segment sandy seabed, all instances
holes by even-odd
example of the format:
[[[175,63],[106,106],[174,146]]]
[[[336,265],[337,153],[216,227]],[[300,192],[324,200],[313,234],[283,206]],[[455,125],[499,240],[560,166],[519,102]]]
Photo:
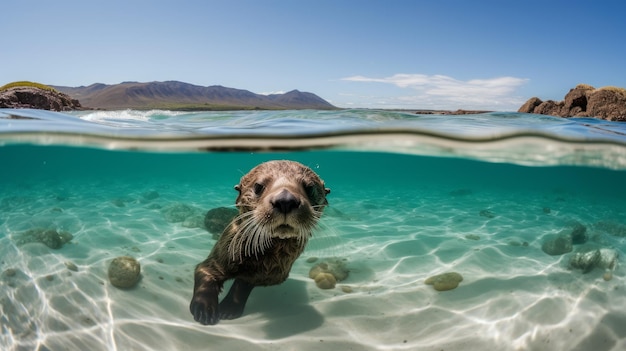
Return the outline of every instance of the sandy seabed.
[[[351,189],[333,197],[314,240],[294,266],[289,279],[283,285],[254,289],[242,318],[209,326],[197,325],[188,310],[193,286],[193,267],[205,258],[215,240],[206,230],[166,221],[162,209],[180,202],[202,210],[231,205],[235,198],[231,188],[208,190],[193,184],[170,186],[159,184],[67,184],[61,183],[2,188],[0,199],[0,292],[1,324],[0,350],[162,350],[203,349],[229,350],[254,349],[290,350],[626,350],[626,292],[624,269],[619,264],[608,281],[603,279],[604,270],[598,268],[586,274],[567,268],[568,255],[549,256],[540,249],[543,238],[568,228],[572,221],[584,224],[593,240],[624,253],[625,238],[604,233],[593,225],[599,221],[616,219],[624,214],[612,207],[566,194],[546,193],[492,193],[478,190],[466,191],[422,189],[417,193],[394,191],[372,194],[362,189]],[[337,257],[345,260],[351,274],[334,289],[321,291],[308,276],[310,257]],[[115,256],[133,255],[142,265],[142,279],[135,288],[124,290],[113,287],[107,279],[107,266]],[[20,235],[32,228],[52,228],[73,233],[73,239],[57,250],[40,243],[19,243]],[[431,275],[455,271],[465,277],[457,289],[439,292],[423,282]],[[157,192],[158,198],[146,199],[147,191]]]

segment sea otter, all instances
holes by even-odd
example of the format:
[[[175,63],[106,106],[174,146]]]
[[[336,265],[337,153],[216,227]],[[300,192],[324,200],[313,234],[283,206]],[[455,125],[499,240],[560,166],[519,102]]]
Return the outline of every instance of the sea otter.
[[[255,286],[266,286],[279,284],[286,280],[293,264],[303,251],[327,204],[326,196],[330,191],[316,173],[309,168],[297,162],[282,160],[263,163],[257,166],[241,178],[240,183],[234,187],[239,193],[236,202],[239,213],[219,238],[206,260],[196,266],[193,297],[190,304],[190,311],[196,321],[206,325],[214,325],[222,319],[234,319],[241,316],[250,293]],[[218,305],[218,297],[226,280],[234,279],[232,286],[222,301]]]

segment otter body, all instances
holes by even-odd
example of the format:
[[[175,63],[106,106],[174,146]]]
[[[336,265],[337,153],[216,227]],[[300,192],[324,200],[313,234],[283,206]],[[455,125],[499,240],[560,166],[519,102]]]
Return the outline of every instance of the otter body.
[[[291,161],[271,161],[259,165],[246,174],[235,188],[239,193],[236,203],[240,213],[221,235],[208,257],[195,268],[194,294],[190,306],[190,310],[195,320],[205,325],[218,323],[220,319],[235,319],[242,315],[248,297],[254,286],[266,286],[280,284],[286,280],[293,264],[303,251],[327,203],[326,196],[330,191],[315,172],[299,163]],[[218,305],[218,297],[226,280],[234,279],[233,285],[224,299]]]

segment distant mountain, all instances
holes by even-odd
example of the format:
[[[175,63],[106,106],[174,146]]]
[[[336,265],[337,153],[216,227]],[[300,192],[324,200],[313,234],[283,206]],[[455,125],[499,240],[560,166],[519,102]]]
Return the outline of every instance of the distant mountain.
[[[219,110],[242,109],[333,109],[337,108],[315,94],[295,90],[282,94],[263,95],[244,90],[225,87],[217,85],[204,87],[176,81],[142,83],[138,82],[124,82],[113,85],[107,85],[98,83],[87,86],[69,87],[50,85],[55,89],[80,101],[81,105],[91,108],[108,109],[167,109],[190,110]]]

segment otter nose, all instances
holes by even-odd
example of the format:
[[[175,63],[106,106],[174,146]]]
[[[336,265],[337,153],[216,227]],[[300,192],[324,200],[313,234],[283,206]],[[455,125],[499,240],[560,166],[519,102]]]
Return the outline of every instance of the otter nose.
[[[286,214],[292,211],[300,206],[300,200],[287,190],[283,189],[278,195],[277,194],[271,202],[272,206],[281,213]]]

